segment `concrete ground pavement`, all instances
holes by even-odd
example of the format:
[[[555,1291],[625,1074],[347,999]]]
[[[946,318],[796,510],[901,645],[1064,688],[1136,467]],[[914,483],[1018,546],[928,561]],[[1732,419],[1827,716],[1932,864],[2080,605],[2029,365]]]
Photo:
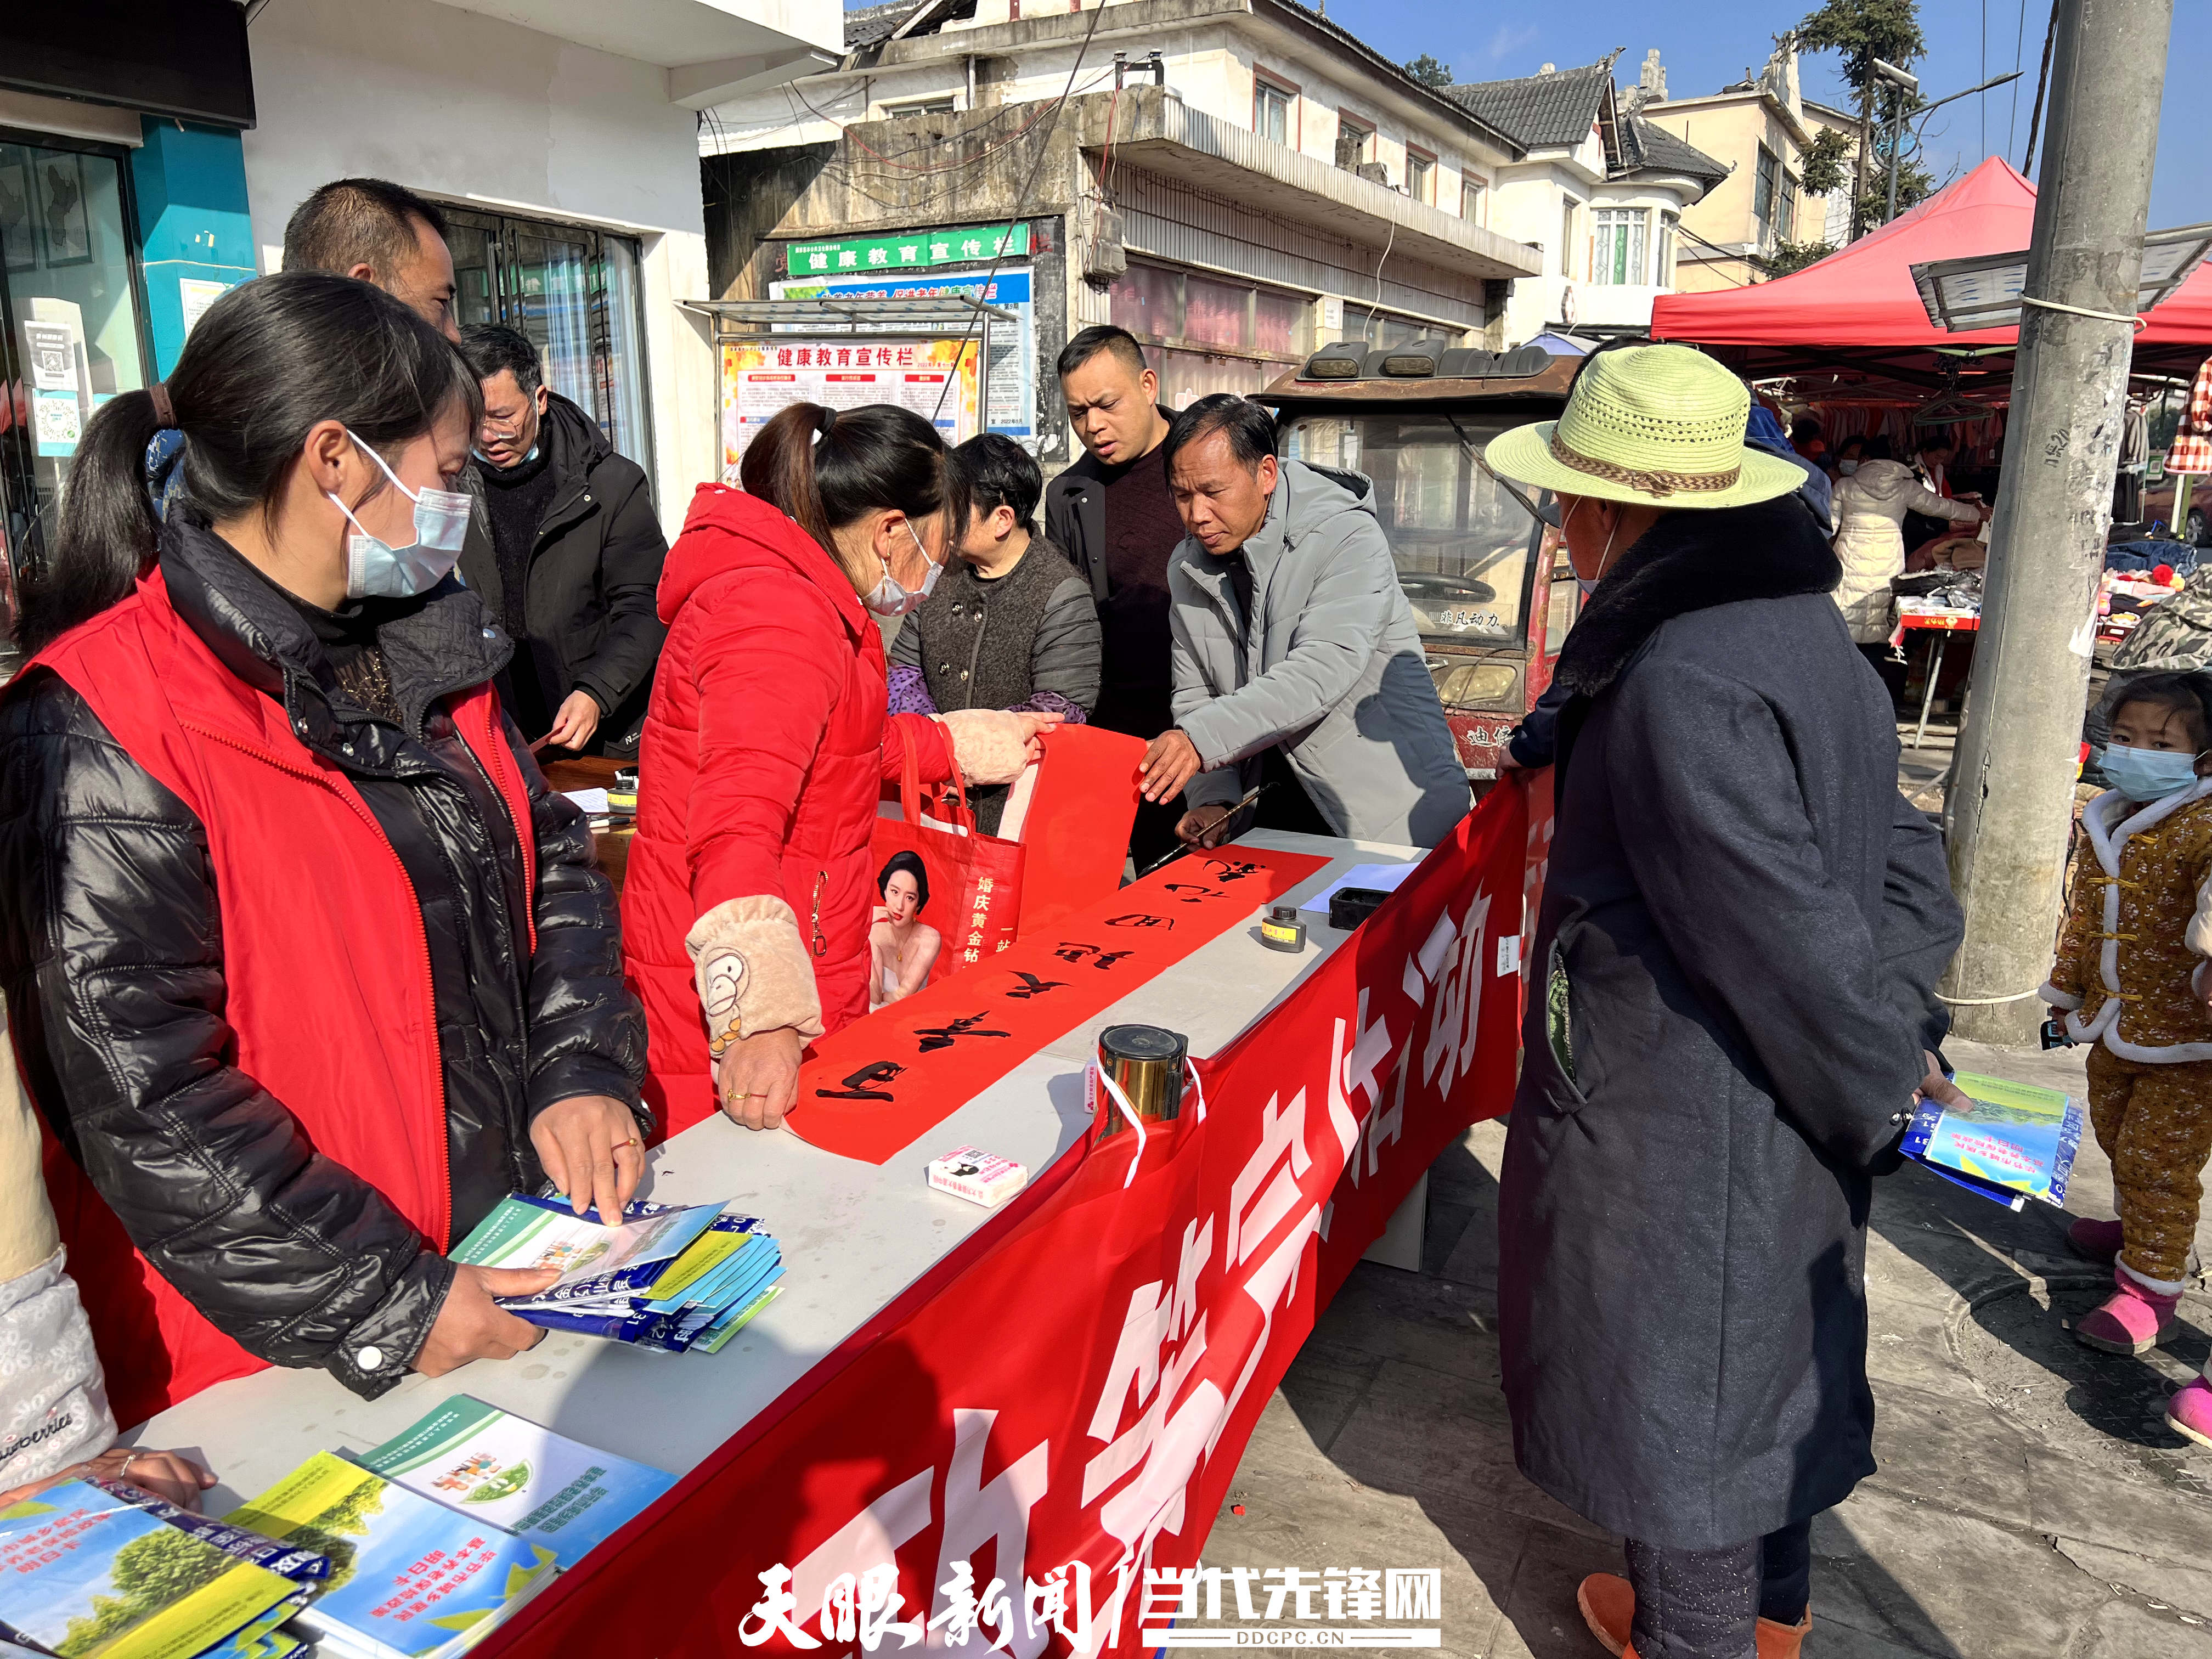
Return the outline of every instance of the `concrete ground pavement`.
[[[2179,1337],[2146,1361],[2094,1353],[2076,1343],[2063,1322],[2100,1301],[2109,1276],[2066,1251],[2060,1212],[2036,1204],[2016,1214],[1911,1166],[1878,1184],[1867,1256],[1879,1473],[1814,1527],[1813,1659],[2212,1659],[2212,1456],[2164,1426],[2164,1397],[2212,1355],[2212,1296],[2191,1291]],[[1421,1273],[1362,1263],[1305,1344],[1247,1449],[1204,1554],[1212,1567],[1442,1567],[1443,1651],[1461,1659],[1601,1659],[1575,1607],[1574,1588],[1586,1572],[1621,1570],[1619,1541],[1534,1490],[1514,1468],[1496,1341],[1496,1200],[1504,1124],[1482,1123],[1435,1165]],[[1959,1042],[1947,1051],[1959,1068],[2083,1091],[2081,1050],[2024,1055]],[[2068,1206],[2075,1214],[2112,1214],[2109,1167],[2092,1143],[2084,1145]]]

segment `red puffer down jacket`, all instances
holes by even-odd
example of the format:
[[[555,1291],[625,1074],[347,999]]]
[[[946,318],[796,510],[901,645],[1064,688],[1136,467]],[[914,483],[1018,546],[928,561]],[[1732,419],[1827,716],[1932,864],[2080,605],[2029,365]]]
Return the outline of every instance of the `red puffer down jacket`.
[[[670,1135],[703,1120],[716,1110],[707,1031],[685,938],[702,916],[733,899],[787,902],[814,977],[824,1030],[834,1031],[867,1010],[868,933],[876,897],[870,850],[882,780],[895,775],[904,755],[896,722],[912,729],[924,781],[950,778],[954,758],[945,729],[923,716],[887,714],[886,666],[879,629],[832,558],[789,517],[758,498],[719,485],[702,485],[663,569],[657,611],[669,629],[643,730],[639,813],[622,898],[626,972],[646,1011],[648,1035],[647,1096]]]

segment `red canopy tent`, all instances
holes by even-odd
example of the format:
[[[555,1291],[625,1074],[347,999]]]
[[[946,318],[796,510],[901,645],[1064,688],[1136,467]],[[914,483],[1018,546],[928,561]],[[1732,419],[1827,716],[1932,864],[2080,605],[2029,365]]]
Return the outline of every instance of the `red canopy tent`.
[[[2031,242],[2035,187],[2002,158],[1996,157],[1871,234],[1795,274],[1764,283],[1720,291],[1662,295],[1654,304],[1650,337],[1704,345],[1750,378],[1833,376],[1833,392],[1864,396],[1887,390],[1907,398],[1945,387],[1956,371],[1955,392],[2000,402],[2010,386],[2016,328],[1948,333],[1931,325],[1910,270],[1917,263],[2027,249]],[[2212,264],[2207,264],[2151,313],[2135,345],[2136,371],[2187,377],[2212,347]]]

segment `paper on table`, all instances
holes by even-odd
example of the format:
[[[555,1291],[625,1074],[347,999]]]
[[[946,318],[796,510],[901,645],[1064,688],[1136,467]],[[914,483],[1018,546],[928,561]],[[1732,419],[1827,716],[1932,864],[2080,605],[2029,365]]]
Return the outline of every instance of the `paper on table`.
[[[587,816],[606,816],[611,811],[609,791],[605,787],[562,792]]]
[[[1419,867],[1418,862],[1392,865],[1368,864],[1355,866],[1325,889],[1301,902],[1299,909],[1328,913],[1332,896],[1348,887],[1392,892]]]

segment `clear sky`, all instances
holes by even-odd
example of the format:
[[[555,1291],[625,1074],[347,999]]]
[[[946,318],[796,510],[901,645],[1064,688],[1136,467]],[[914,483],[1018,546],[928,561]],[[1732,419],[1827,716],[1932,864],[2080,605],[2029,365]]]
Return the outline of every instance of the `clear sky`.
[[[1645,51],[1658,46],[1674,97],[1711,93],[1764,64],[1778,34],[1812,9],[1812,0],[1755,4],[1747,0],[1581,0],[1574,5],[1472,9],[1462,0],[1327,0],[1329,17],[1400,62],[1427,52],[1451,66],[1457,80],[1479,81],[1533,74],[1547,60],[1564,69],[1591,62],[1626,46],[1616,77],[1632,84]],[[1939,185],[1991,154],[2003,154],[2017,167],[2026,143],[2036,78],[2050,13],[2048,0],[1922,0],[1921,15],[1929,53],[1914,70],[1927,97],[1941,97],[2019,66],[2025,72],[2020,82],[1948,106],[1929,119],[1927,155]],[[2149,219],[2153,229],[2212,221],[2212,129],[2204,111],[2212,92],[2212,0],[2176,0]],[[1849,107],[1850,94],[1836,70],[1833,53],[1800,60],[1804,94],[1823,103]],[[2152,143],[2147,120],[2129,142]]]

